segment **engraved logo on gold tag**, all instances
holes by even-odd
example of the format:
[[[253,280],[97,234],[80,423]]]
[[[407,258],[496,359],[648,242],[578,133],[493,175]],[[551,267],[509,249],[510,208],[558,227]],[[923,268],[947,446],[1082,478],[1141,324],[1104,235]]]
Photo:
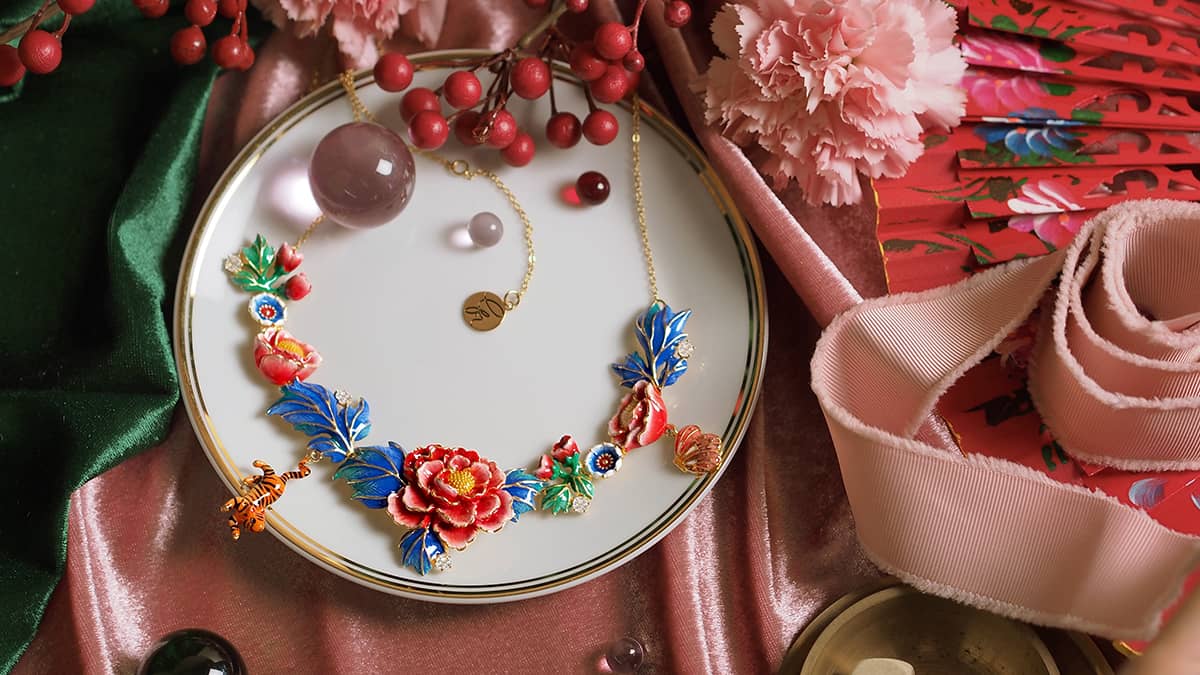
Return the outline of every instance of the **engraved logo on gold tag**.
[[[502,321],[506,312],[504,301],[494,293],[486,291],[481,291],[468,296],[463,305],[463,318],[469,327],[478,331],[489,331],[497,327]]]

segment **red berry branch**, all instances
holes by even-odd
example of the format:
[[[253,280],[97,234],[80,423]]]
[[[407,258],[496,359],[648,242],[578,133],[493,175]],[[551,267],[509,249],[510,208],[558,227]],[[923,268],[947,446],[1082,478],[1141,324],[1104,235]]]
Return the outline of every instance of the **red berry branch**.
[[[586,11],[589,0],[555,0],[540,22],[507,50],[479,59],[450,61],[440,65],[456,67],[437,89],[418,87],[409,89],[413,79],[413,66],[405,56],[395,53],[384,54],[374,66],[375,81],[387,92],[407,91],[399,102],[402,117],[408,125],[410,141],[418,148],[432,150],[443,146],[452,134],[464,146],[485,145],[497,149],[508,164],[519,167],[532,162],[536,149],[532,135],[520,128],[507,106],[512,96],[535,101],[549,94],[550,107],[545,129],[546,139],[557,148],[573,148],[583,137],[596,146],[613,142],[619,131],[618,119],[598,104],[614,104],[635,91],[646,60],[637,47],[638,30],[647,0],[640,0],[631,25],[609,22],[598,26],[591,40],[575,43],[554,25],[565,12]],[[582,122],[574,112],[560,110],[555,95],[551,61],[565,61],[586,84],[587,112]],[[692,13],[686,0],[671,0],[665,7],[665,21],[674,28],[686,24]],[[525,0],[533,8],[546,7],[552,0]],[[448,115],[443,112],[443,102],[452,110]],[[491,80],[485,91],[482,78]]]
[[[96,0],[46,0],[32,16],[0,35],[0,87],[14,86],[27,72],[42,75],[55,71],[62,62],[62,39],[73,17],[90,11]],[[212,58],[221,68],[246,70],[254,63],[255,55],[247,40],[246,0],[186,0],[184,15],[191,25],[177,31],[170,40],[170,52],[174,60],[183,65],[194,64],[203,59],[208,47],[202,28],[211,25],[218,14],[233,21],[229,34],[218,39],[212,46]],[[159,18],[167,14],[171,0],[132,0],[134,6],[147,18]],[[43,25],[55,19],[61,14],[64,18],[58,29],[52,32],[42,29]],[[7,44],[18,37],[17,47]]]

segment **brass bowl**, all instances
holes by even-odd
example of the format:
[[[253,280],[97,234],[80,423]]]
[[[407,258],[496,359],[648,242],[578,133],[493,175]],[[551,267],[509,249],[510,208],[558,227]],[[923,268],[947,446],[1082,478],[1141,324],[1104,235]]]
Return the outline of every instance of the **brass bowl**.
[[[800,671],[801,675],[848,675],[861,660],[874,657],[901,659],[911,664],[919,675],[1061,675],[1047,645],[1026,625],[944,599],[923,594],[908,586],[893,586],[867,596],[841,612],[816,639]]]

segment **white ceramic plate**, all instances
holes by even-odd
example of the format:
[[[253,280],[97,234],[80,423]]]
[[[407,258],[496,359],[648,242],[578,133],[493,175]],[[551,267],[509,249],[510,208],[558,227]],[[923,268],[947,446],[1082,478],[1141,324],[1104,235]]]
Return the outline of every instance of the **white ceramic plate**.
[[[325,223],[304,247],[304,269],[315,286],[310,296],[289,306],[288,331],[319,349],[325,362],[310,380],[369,400],[373,427],[368,444],[396,441],[408,449],[431,443],[475,448],[505,468],[532,467],[560,434],[571,433],[584,449],[603,439],[605,425],[623,392],[608,367],[633,348],[632,321],[650,302],[633,206],[628,109],[615,109],[623,133],[609,146],[556,150],[542,136],[548,102],[513,101],[513,112],[539,143],[535,163],[521,169],[506,168],[494,151],[466,150],[452,140],[443,154],[497,170],[518,197],[535,225],[537,268],[524,302],[494,332],[476,333],[460,319],[462,299],[479,289],[500,292],[520,284],[525,258],[518,220],[500,193],[486,179],[467,181],[420,157],[414,198],[393,224],[354,232]],[[696,478],[673,468],[669,439],[631,453],[616,477],[597,481],[595,501],[584,516],[529,513],[497,534],[481,533],[468,550],[454,553],[454,569],[422,576],[402,566],[397,545],[403,533],[385,513],[352,503],[328,461],[315,466],[313,478],[292,482],[269,518],[269,530],[298,552],[337,574],[390,593],[445,602],[495,602],[552,593],[609,571],[651,546],[676,526],[720,476]],[[308,158],[323,134],[351,119],[350,107],[336,81],[301,100],[262,131],[234,161],[206,202],[189,242],[177,290],[175,344],[186,409],[214,467],[232,489],[258,458],[278,467],[293,467],[303,454],[304,437],[264,411],[279,395],[255,370],[251,353],[255,329],[246,311],[248,295],[231,285],[221,260],[261,233],[274,245],[295,239],[316,213],[305,177]],[[767,328],[761,273],[748,230],[701,154],[675,127],[647,109],[641,142],[646,201],[661,293],[675,307],[695,310],[687,329],[696,348],[688,374],[664,392],[671,420],[724,435],[724,470],[743,435],[759,390]],[[559,193],[585,170],[600,170],[612,181],[612,196],[600,206],[573,207]],[[479,250],[462,247],[465,221],[484,209],[501,215],[508,232],[496,247]],[[357,78],[360,96],[384,123],[399,130],[398,96],[381,91],[366,72]],[[560,109],[586,111],[582,88],[561,72],[556,85]],[[438,86],[448,71],[422,67],[413,86]],[[214,504],[213,528],[226,527]]]

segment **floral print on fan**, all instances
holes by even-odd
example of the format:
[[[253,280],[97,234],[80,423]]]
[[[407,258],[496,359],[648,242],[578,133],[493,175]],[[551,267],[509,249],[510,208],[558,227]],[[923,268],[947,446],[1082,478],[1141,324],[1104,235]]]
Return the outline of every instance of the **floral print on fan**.
[[[1038,72],[1050,74],[1061,74],[1065,71],[1042,54],[1038,43],[1017,39],[1011,36],[977,32],[972,31],[963,37],[961,44],[963,54],[969,64],[1014,69],[1030,72]]]
[[[1046,126],[982,124],[974,127],[974,133],[986,143],[985,149],[973,149],[961,151],[968,154],[965,158],[977,161],[984,165],[1011,165],[1042,166],[1056,162],[1076,164],[1095,162],[1091,156],[1074,154],[1083,144],[1078,131],[1058,126]]]
[[[1040,240],[1060,249],[1070,243],[1089,216],[1083,213],[1052,213],[1048,214],[1015,215],[1008,220],[1008,228],[1023,232],[1033,232]]]
[[[1007,206],[1014,212],[1020,214],[1045,214],[1084,210],[1083,206],[1073,201],[1071,192],[1055,180],[1047,179],[1034,180],[1025,183],[1020,187],[1019,196],[1008,199]]]

